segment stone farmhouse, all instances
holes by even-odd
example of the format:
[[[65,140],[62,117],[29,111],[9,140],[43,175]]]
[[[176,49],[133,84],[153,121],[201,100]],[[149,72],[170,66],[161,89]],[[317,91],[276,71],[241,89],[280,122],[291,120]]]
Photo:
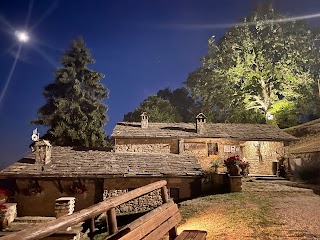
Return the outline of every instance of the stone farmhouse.
[[[195,157],[173,154],[166,152],[153,154],[145,153],[117,153],[98,150],[92,150],[74,147],[63,147],[51,146],[47,140],[39,140],[34,147],[34,152],[0,172],[0,188],[11,191],[10,202],[17,203],[17,216],[56,216],[56,199],[63,197],[75,197],[75,211],[81,210],[105,199],[159,180],[167,180],[169,193],[173,199],[184,199],[200,195],[201,188],[201,179],[203,172]],[[155,199],[161,196],[156,193],[128,205],[119,207],[118,211],[127,213],[136,211],[135,207],[139,206],[140,210],[151,208],[150,204],[155,204]]]
[[[270,125],[264,124],[242,124],[220,123],[206,123],[206,117],[203,113],[197,114],[195,123],[157,123],[149,122],[147,114],[143,113],[141,116],[141,122],[119,122],[115,127],[111,136],[114,140],[116,153],[134,152],[175,154],[181,156],[187,155],[196,157],[204,170],[209,170],[211,161],[216,160],[221,162],[229,156],[238,155],[242,158],[246,158],[250,163],[250,174],[261,174],[274,175],[277,173],[279,158],[285,155],[287,146],[290,141],[296,141],[299,139],[284,132],[280,129]]]

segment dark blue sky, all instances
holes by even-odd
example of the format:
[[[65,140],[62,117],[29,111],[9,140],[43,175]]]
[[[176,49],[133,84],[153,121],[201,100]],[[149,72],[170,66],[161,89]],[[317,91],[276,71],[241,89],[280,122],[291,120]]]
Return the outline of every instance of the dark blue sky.
[[[64,49],[68,48],[70,41],[81,35],[90,49],[96,61],[92,68],[106,75],[102,82],[110,89],[110,97],[105,101],[109,107],[109,120],[105,128],[109,136],[115,124],[123,119],[124,114],[135,109],[143,99],[161,89],[168,87],[174,89],[182,86],[189,73],[199,67],[201,57],[206,54],[208,38],[214,34],[219,39],[227,29],[219,28],[199,28],[195,27],[187,28],[181,27],[191,25],[235,23],[245,16],[249,15],[259,0],[225,0],[221,1],[211,0],[154,0],[98,1],[72,0],[64,1],[34,0],[27,30],[30,31],[31,41],[24,45],[5,94],[0,104],[0,168],[25,155],[31,142],[31,133],[36,126],[29,124],[30,120],[34,119],[38,108],[45,103],[42,93],[43,87],[54,80],[53,73],[56,69]],[[13,31],[25,28],[29,5],[29,1],[9,0],[0,0],[0,94],[3,90],[17,51],[17,46],[11,48],[12,44],[17,43]],[[290,16],[320,13],[320,0],[276,0],[274,6]],[[40,127],[40,134],[44,134],[46,130]],[[311,20],[315,23],[319,23],[320,18]]]

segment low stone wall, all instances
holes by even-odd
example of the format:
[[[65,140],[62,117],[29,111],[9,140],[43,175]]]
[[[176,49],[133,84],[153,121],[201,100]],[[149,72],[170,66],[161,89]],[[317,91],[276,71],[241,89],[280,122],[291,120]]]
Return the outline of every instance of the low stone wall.
[[[205,177],[202,180],[202,193],[210,194],[215,193],[227,193],[229,190],[229,182],[228,175],[225,173],[217,173],[209,172],[211,173],[207,173]]]
[[[162,190],[158,189],[138,198],[132,200],[117,207],[116,210],[117,215],[121,215],[132,214],[141,212],[145,212],[153,209],[161,205],[162,204],[161,191]],[[127,189],[123,190],[104,190],[103,199],[105,200],[111,197],[119,196],[130,191]]]
[[[320,152],[308,152],[306,153],[294,153],[290,154],[289,161],[289,163],[290,169],[294,177],[294,178],[298,179],[302,177],[302,178],[306,178],[302,180],[308,180],[309,176],[311,181],[312,180],[320,183],[320,171],[319,173],[320,166]],[[318,170],[318,175],[317,173]]]
[[[115,148],[115,152],[137,152],[141,153],[145,152],[160,153],[170,153],[170,145],[168,144],[124,144],[122,145],[116,145]]]

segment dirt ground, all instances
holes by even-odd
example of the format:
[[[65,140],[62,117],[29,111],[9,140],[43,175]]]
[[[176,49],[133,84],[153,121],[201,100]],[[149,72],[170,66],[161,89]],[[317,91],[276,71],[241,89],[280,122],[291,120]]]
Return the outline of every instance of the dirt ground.
[[[310,189],[288,186],[285,181],[245,181],[243,184],[243,192],[237,193],[214,195],[204,197],[188,201],[181,203],[180,210],[182,213],[184,220],[177,230],[192,229],[206,230],[208,233],[207,239],[311,239],[320,239],[320,196],[316,194]]]

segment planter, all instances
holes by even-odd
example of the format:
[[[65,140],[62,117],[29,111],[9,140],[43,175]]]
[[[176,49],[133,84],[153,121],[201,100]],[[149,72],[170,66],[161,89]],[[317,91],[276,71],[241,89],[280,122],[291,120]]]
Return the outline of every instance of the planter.
[[[242,176],[233,176],[229,175],[230,192],[241,192],[242,190]]]
[[[236,165],[231,165],[228,169],[229,175],[232,176],[239,176],[240,174],[240,170],[238,166]]]
[[[249,173],[249,168],[247,167],[242,169],[241,168],[241,173],[240,173],[242,176],[247,177]]]

